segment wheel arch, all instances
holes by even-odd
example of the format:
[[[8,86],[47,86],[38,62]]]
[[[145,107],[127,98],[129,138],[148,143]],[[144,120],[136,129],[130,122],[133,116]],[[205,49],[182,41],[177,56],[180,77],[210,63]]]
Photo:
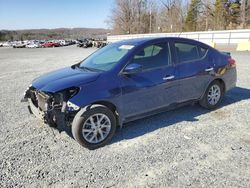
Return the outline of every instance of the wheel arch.
[[[216,81],[220,82],[220,83],[223,87],[223,94],[224,94],[226,90],[226,86],[225,81],[221,78],[214,78],[216,79],[212,79],[206,86],[200,98],[201,100],[203,98],[204,94],[205,94],[207,89],[212,82]]]
[[[226,86],[225,81],[221,78],[217,78],[213,80],[210,84],[215,81],[217,81],[222,85],[223,89],[222,92],[223,90],[223,94],[224,94],[226,90]]]
[[[85,121],[91,116],[99,112],[97,111],[96,111],[99,107],[99,111],[102,113],[108,113],[110,116],[112,112],[110,112],[111,108],[110,104],[99,101],[85,106],[86,107],[81,108],[77,113],[73,120],[71,129],[73,138],[80,144],[85,147],[91,150],[101,147],[102,147],[108,143],[110,141],[114,134],[117,127],[117,117],[115,113],[113,117],[112,115],[112,122],[113,122],[111,126],[113,127],[105,139],[100,141],[101,142],[93,143],[92,143],[87,140],[83,137],[82,129]],[[107,108],[109,109],[107,112]],[[94,110],[91,112],[89,111]]]
[[[122,120],[120,115],[121,115],[119,110],[116,105],[109,101],[100,100],[102,101],[97,101],[93,102],[89,105],[87,106],[95,106],[97,105],[104,106],[111,110],[115,116],[116,117],[116,121],[118,126],[122,127]]]
[[[113,103],[106,101],[97,101],[90,104],[93,105],[100,105],[104,106],[108,108],[113,112],[116,112],[117,108],[116,107]]]

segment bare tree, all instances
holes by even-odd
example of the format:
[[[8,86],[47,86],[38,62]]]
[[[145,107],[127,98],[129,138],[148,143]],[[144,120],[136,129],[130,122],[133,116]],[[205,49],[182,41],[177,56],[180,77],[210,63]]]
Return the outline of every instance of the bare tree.
[[[242,0],[241,3],[241,16],[240,14],[241,20],[241,27],[243,28],[247,28],[245,27],[250,26],[250,0]]]
[[[198,27],[197,29],[201,31],[203,30],[207,31],[208,30],[212,30],[214,27],[214,0],[202,0],[201,2],[201,6],[200,15],[198,19]]]
[[[196,1],[188,0],[115,0],[115,5],[108,23],[110,24],[114,34],[133,34],[140,33],[163,32],[182,32],[183,30],[202,31],[223,29],[230,28],[236,28],[240,27],[245,28],[250,27],[250,0],[242,0],[239,4],[239,0],[197,0],[198,3],[195,4]],[[239,6],[241,6],[241,11],[239,11]]]
[[[115,2],[115,6],[112,11],[112,14],[108,22],[111,27],[113,28],[113,32],[116,34],[120,34],[141,33],[147,33],[155,30],[156,14],[157,12],[154,1],[150,0],[116,0]]]
[[[112,14],[110,18],[109,22],[115,33],[122,34],[127,33],[131,33],[131,25],[133,16],[132,15],[132,4],[131,0],[125,0],[127,1],[120,0],[116,0],[116,2],[115,6],[112,11]]]
[[[161,0],[162,7],[160,9],[158,19],[159,17],[159,26],[163,32],[177,32],[182,31],[183,27],[184,19],[186,13],[186,9],[184,9],[185,5],[182,0]]]

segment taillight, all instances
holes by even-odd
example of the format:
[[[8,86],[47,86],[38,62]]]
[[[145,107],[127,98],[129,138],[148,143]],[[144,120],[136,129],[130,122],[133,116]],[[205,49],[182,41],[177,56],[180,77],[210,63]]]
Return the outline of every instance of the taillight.
[[[229,65],[234,66],[236,66],[236,61],[232,58],[230,57],[228,60]]]

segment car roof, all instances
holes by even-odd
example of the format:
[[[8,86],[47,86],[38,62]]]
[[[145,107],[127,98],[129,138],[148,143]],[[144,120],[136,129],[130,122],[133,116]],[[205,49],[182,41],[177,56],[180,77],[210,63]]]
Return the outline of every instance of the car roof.
[[[202,45],[207,47],[209,46],[196,40],[186,38],[178,37],[147,37],[145,38],[140,38],[128,39],[116,42],[114,42],[120,45],[130,45],[137,46],[145,44],[151,42],[159,42],[157,41],[161,42],[165,40],[176,40],[182,42],[180,41],[185,42],[189,42],[196,43],[198,45]]]
[[[136,45],[134,46],[149,42],[150,41],[154,41],[159,39],[163,37],[156,37],[158,38],[154,37],[148,37],[146,38],[141,38],[127,39],[116,42],[117,43],[123,45],[127,44],[132,45]],[[166,38],[165,36],[164,38]]]

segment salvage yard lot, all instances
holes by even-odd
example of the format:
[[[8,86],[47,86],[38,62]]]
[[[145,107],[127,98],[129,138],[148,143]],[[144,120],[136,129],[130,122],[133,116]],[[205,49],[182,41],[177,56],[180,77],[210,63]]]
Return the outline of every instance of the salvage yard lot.
[[[46,187],[50,186],[59,187],[63,186],[74,187],[199,187],[250,187],[250,71],[250,52],[233,52],[232,56],[236,59],[238,71],[238,78],[237,87],[229,92],[224,99],[221,108],[214,111],[205,110],[198,105],[188,106],[172,111],[164,113],[127,124],[122,130],[118,130],[114,138],[110,144],[102,148],[92,151],[83,148],[66,133],[69,131],[55,130],[45,125],[35,117],[30,115],[25,104],[20,103],[23,92],[35,77],[52,70],[77,63],[95,50],[90,48],[84,49],[69,45],[69,47],[45,49],[22,49],[0,48],[0,139],[0,187]]]

